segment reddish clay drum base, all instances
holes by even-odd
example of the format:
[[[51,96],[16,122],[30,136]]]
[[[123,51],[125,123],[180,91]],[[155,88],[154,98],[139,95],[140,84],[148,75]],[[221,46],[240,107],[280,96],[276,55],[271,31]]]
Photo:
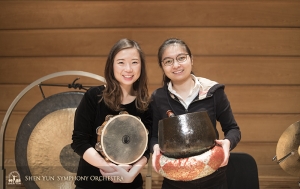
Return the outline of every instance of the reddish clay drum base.
[[[209,175],[216,171],[220,166],[224,159],[224,152],[221,146],[215,146],[210,150],[200,155],[184,158],[176,159],[167,157],[162,154],[158,156],[156,160],[155,165],[158,171],[162,176],[167,178],[171,180],[184,181],[188,181],[198,179]]]

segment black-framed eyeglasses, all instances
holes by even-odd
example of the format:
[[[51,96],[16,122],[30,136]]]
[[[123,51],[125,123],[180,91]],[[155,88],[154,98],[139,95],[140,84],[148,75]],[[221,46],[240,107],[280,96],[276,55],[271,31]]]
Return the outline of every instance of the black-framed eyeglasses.
[[[176,59],[179,64],[184,63],[186,61],[189,54],[180,54],[178,55],[177,55]],[[165,66],[171,66],[173,65],[175,60],[173,59],[175,58],[166,58],[162,60],[162,64]]]

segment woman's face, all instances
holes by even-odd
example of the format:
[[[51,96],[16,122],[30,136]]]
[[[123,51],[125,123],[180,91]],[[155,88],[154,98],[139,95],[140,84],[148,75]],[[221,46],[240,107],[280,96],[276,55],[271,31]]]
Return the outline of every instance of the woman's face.
[[[114,75],[116,79],[122,87],[128,87],[128,86],[132,87],[133,83],[140,77],[141,71],[141,61],[140,56],[137,49],[135,48],[130,48],[128,49],[124,49],[117,53],[114,59],[113,67],[114,73]]]
[[[177,44],[172,44],[174,45],[169,45],[165,50],[162,56],[162,67],[165,74],[169,79],[171,79],[172,83],[181,82],[183,82],[192,77],[190,77],[190,76],[192,69],[192,63],[193,65],[192,59],[181,45]],[[165,65],[168,64],[170,65]]]

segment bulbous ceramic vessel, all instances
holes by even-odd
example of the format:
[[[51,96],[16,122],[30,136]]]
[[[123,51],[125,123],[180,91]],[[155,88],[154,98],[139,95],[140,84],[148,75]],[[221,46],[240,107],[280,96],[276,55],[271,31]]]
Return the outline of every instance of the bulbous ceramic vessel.
[[[197,112],[180,115],[163,119],[159,121],[159,146],[163,155],[172,158],[184,158],[193,156],[201,154],[209,150],[215,146],[216,132],[206,111]]]

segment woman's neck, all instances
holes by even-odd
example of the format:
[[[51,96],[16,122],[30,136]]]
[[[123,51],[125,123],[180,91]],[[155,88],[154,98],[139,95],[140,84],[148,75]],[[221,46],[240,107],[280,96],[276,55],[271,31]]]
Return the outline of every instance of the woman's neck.
[[[184,99],[186,99],[190,93],[193,88],[195,84],[194,79],[193,81],[192,77],[189,77],[186,81],[182,82],[173,82],[172,80],[173,89]]]
[[[134,96],[134,92],[132,87],[125,87],[121,86],[122,92],[122,100],[121,104],[128,104],[135,100],[136,96]]]

